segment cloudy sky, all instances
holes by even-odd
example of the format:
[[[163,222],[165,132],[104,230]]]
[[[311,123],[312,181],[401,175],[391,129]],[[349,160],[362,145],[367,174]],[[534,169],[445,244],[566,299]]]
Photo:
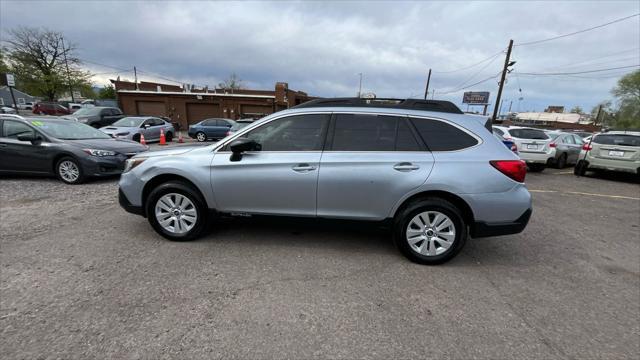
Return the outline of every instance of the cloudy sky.
[[[3,40],[7,35],[6,30],[19,26],[40,26],[59,31],[78,46],[78,55],[92,72],[100,74],[93,80],[104,84],[109,77],[133,78],[132,67],[137,66],[141,80],[177,81],[213,86],[232,73],[238,74],[248,88],[273,89],[276,81],[288,81],[290,88],[321,96],[355,96],[358,90],[359,72],[363,74],[363,92],[375,92],[378,97],[423,97],[428,68],[432,68],[431,89],[435,89],[436,97],[460,103],[464,90],[490,91],[493,99],[497,90],[497,78],[489,79],[500,72],[509,38],[516,43],[512,57],[517,63],[509,76],[504,96],[506,105],[513,101],[513,111],[542,110],[548,105],[581,106],[588,111],[597,103],[611,97],[610,91],[619,77],[638,67],[590,73],[562,75],[524,75],[528,73],[571,73],[636,65],[640,64],[640,16],[576,35],[531,45],[525,43],[569,33],[640,13],[640,1],[494,2],[225,2],[96,2],[37,2],[0,0],[0,25]]]

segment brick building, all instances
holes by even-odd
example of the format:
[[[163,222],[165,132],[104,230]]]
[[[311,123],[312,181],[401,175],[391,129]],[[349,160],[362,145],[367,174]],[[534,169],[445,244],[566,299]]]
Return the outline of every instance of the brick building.
[[[120,107],[125,114],[132,115],[146,115],[165,116],[180,124],[183,129],[189,125],[206,118],[216,117],[234,119],[253,117],[261,117],[299,104],[314,99],[303,92],[289,89],[287,83],[277,82],[273,91],[267,90],[233,90],[184,88],[180,86],[148,82],[141,82],[136,85],[134,82],[111,80],[115,87]]]

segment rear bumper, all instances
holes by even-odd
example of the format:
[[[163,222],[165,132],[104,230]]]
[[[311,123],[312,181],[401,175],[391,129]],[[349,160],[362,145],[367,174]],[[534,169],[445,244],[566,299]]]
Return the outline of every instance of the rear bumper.
[[[555,148],[551,151],[542,153],[536,152],[528,152],[520,150],[519,153],[520,158],[527,163],[534,163],[545,164],[551,159],[555,159]]]
[[[530,208],[525,211],[519,218],[512,222],[491,223],[479,221],[475,222],[471,230],[471,236],[474,238],[479,238],[514,234],[522,232],[528,223],[532,213],[532,209]]]
[[[144,209],[140,206],[135,206],[131,204],[131,203],[121,189],[118,190],[119,203],[122,208],[126,211],[130,213],[138,215],[145,216]]]
[[[586,160],[588,164],[588,168],[593,169],[597,169],[613,171],[622,172],[635,173],[639,173],[640,165],[640,160],[628,160],[608,159],[597,157],[591,156],[587,156]],[[581,157],[582,160],[585,157]]]

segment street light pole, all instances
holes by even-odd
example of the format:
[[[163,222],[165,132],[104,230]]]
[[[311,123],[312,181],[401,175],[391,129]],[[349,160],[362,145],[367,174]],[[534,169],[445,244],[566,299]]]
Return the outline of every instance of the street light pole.
[[[513,65],[513,63],[510,63],[510,57],[513,45],[513,41],[511,38],[506,54],[505,61],[502,73],[497,96],[494,106],[492,121],[496,121],[502,93],[509,65]]]

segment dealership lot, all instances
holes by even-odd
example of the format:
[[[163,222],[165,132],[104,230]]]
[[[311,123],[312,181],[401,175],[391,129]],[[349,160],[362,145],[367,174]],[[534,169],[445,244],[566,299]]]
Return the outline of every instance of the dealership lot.
[[[419,358],[634,358],[639,354],[640,310],[637,304],[640,297],[640,188],[632,177],[607,175],[576,178],[570,169],[546,171],[528,175],[527,182],[534,199],[534,214],[529,225],[521,235],[471,240],[459,256],[443,266],[430,267],[411,264],[394,247],[386,230],[344,223],[311,223],[247,219],[227,220],[203,240],[186,243],[170,242],[159,237],[144,219],[125,213],[117,204],[117,179],[106,179],[71,187],[53,179],[8,177],[0,179],[0,329],[0,352],[7,358],[71,357],[148,358]]]

